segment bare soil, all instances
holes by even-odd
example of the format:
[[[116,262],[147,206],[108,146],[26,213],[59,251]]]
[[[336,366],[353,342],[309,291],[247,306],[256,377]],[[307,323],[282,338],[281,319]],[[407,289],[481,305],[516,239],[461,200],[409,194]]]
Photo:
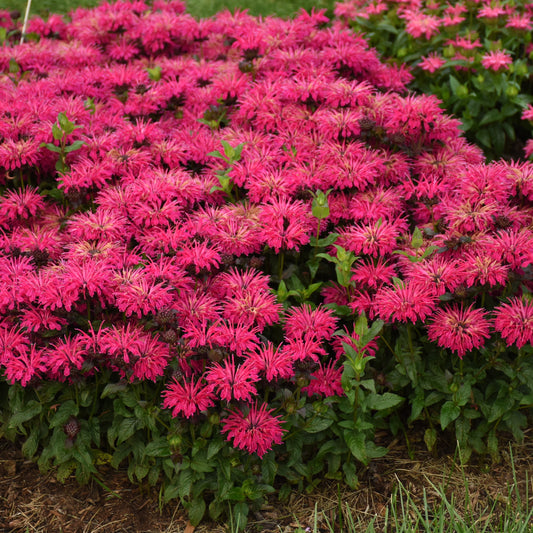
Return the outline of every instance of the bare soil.
[[[263,509],[250,518],[247,532],[292,533],[307,527],[313,528],[316,519],[320,532],[328,532],[327,523],[335,524],[335,532],[341,532],[341,519],[348,508],[354,518],[364,524],[374,519],[376,531],[383,531],[384,516],[390,507],[392,495],[400,483],[407,488],[414,501],[421,506],[425,496],[435,506],[441,499],[434,487],[441,487],[449,499],[453,498],[458,512],[473,511],[482,524],[485,516],[494,518],[508,506],[513,506],[518,499],[510,487],[516,484],[523,505],[533,505],[533,440],[529,434],[524,444],[502,449],[502,460],[496,464],[489,459],[477,460],[462,468],[451,454],[438,457],[423,450],[421,445],[410,443],[410,449],[402,442],[391,442],[389,454],[360,471],[360,488],[354,491],[334,481],[325,481],[311,494],[294,492],[287,503],[279,503],[274,495]],[[230,530],[223,524],[203,524],[195,529],[188,523],[185,510],[177,504],[160,506],[157,490],[140,487],[129,482],[125,471],[109,469],[101,471],[107,490],[95,482],[80,487],[73,477],[62,484],[55,479],[53,473],[41,474],[36,464],[24,458],[16,445],[0,439],[0,532],[81,533],[224,533]]]

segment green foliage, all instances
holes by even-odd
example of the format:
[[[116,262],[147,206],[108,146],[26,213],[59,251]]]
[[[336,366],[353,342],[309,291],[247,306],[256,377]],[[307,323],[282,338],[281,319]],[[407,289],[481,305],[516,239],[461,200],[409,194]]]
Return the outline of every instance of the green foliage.
[[[57,122],[52,125],[52,134],[55,141],[59,141],[59,146],[53,143],[41,143],[41,147],[45,147],[50,151],[58,154],[59,158],[56,163],[56,170],[60,173],[66,173],[70,170],[66,160],[68,154],[77,150],[79,150],[84,143],[82,140],[74,140],[69,144],[67,144],[67,138],[76,130],[83,127],[72,122],[68,119],[65,113],[61,112],[58,115]]]

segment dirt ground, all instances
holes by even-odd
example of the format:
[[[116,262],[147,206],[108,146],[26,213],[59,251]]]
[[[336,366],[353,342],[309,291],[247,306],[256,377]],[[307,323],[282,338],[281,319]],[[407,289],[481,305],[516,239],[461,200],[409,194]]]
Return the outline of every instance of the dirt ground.
[[[316,515],[319,532],[327,532],[326,522],[337,524],[336,531],[342,532],[339,522],[341,504],[350,509],[352,514],[363,523],[375,518],[376,531],[383,531],[382,523],[394,490],[400,483],[408,489],[414,501],[421,504],[425,488],[427,500],[436,503],[439,498],[433,486],[442,487],[449,499],[453,493],[458,511],[465,506],[465,496],[469,498],[470,507],[481,517],[491,508],[497,512],[499,508],[513,503],[509,488],[516,479],[523,503],[529,498],[533,501],[533,437],[529,433],[524,444],[512,446],[514,473],[510,463],[511,455],[503,446],[501,462],[494,464],[489,459],[479,460],[465,467],[457,466],[453,456],[436,457],[412,444],[409,453],[405,443],[391,442],[388,456],[374,462],[360,472],[361,485],[358,490],[352,491],[336,482],[325,482],[312,494],[293,493],[286,504],[280,504],[274,496],[262,510],[250,518],[247,532],[292,533],[300,528],[313,527]],[[229,530],[222,524],[207,524],[194,528],[188,524],[185,511],[177,504],[160,507],[157,491],[144,492],[137,486],[130,483],[125,472],[110,469],[101,473],[110,492],[95,482],[80,487],[72,477],[63,484],[56,481],[52,473],[42,475],[35,464],[24,459],[16,446],[8,441],[0,440],[0,532],[79,533],[225,533]],[[466,496],[465,485],[469,490]]]

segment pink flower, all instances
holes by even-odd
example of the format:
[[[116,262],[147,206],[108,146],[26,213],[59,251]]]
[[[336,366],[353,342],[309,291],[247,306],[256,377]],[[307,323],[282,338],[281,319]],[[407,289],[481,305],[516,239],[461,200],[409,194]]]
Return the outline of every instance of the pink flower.
[[[336,244],[344,248],[357,254],[363,253],[376,257],[385,255],[393,251],[396,246],[396,240],[400,233],[399,229],[400,225],[396,222],[379,220],[369,224],[359,224],[348,227],[340,231]]]
[[[261,328],[255,327],[251,327],[247,324],[227,322],[221,321],[211,328],[214,343],[227,348],[238,356],[242,356],[244,352],[256,350],[259,343],[258,334]]]
[[[213,386],[203,382],[201,377],[195,383],[191,378],[191,381],[184,381],[183,384],[176,380],[173,380],[162,393],[164,399],[162,407],[172,409],[172,416],[176,417],[181,414],[189,418],[198,411],[204,411],[214,405],[213,398]]]
[[[265,374],[267,381],[272,381],[277,378],[288,379],[294,375],[293,365],[294,357],[290,352],[282,350],[279,346],[276,349],[271,342],[269,342],[249,354],[247,360],[260,372]]]
[[[38,348],[32,343],[28,349],[20,350],[11,353],[4,357],[3,364],[5,367],[5,375],[8,381],[12,384],[18,381],[24,388],[33,377],[40,377],[41,373],[46,372],[46,360],[43,349]]]
[[[525,301],[517,297],[513,297],[509,301],[495,308],[495,316],[494,327],[496,331],[499,331],[509,346],[514,343],[519,349],[527,343],[533,343],[533,303]]]
[[[489,69],[496,71],[503,68],[508,70],[509,66],[512,62],[512,58],[507,52],[498,50],[496,51],[491,51],[483,55],[481,62],[484,68]]]
[[[503,265],[499,259],[495,259],[487,254],[481,253],[467,252],[464,256],[464,260],[461,267],[467,288],[476,284],[493,286],[500,285],[505,285],[507,281],[509,268],[507,265]]]
[[[524,121],[525,120],[533,121],[533,105],[531,104],[529,104],[527,108],[523,110],[521,117]]]
[[[73,368],[80,370],[89,351],[83,345],[83,341],[79,335],[72,338],[68,336],[60,339],[45,350],[45,354],[46,364],[48,368],[48,372],[56,379],[63,379],[70,376]]]
[[[134,362],[130,381],[137,379],[142,381],[145,380],[155,381],[157,377],[162,376],[170,358],[170,352],[168,346],[149,334],[146,334],[141,336],[138,342],[139,355]]]
[[[422,14],[421,12],[415,11],[409,11],[404,14],[404,18],[408,20],[406,27],[406,32],[416,38],[423,36],[428,40],[437,32],[441,22],[437,17]]]
[[[417,65],[423,70],[433,73],[440,69],[446,62],[446,60],[439,56],[437,52],[432,52],[426,57],[422,57],[422,61]]]
[[[261,221],[263,226],[262,231],[266,243],[278,253],[282,249],[294,249],[298,250],[300,246],[308,243],[310,239],[310,234],[312,230],[311,217],[308,207],[299,201],[292,201],[285,199],[272,199],[269,204],[263,204],[261,211]]]
[[[232,298],[226,301],[224,308],[223,317],[235,323],[239,323],[254,324],[262,330],[266,326],[279,322],[279,314],[282,309],[281,304],[276,303],[276,298],[273,294],[262,292],[243,291],[241,294],[234,294]]]
[[[366,289],[376,289],[382,286],[382,285],[391,283],[392,277],[397,275],[397,273],[394,265],[388,264],[383,260],[383,256],[376,259],[368,259],[363,263],[359,263],[352,269],[352,273],[351,281],[357,285],[361,285]]]
[[[343,368],[335,368],[336,361],[332,360],[327,364],[320,364],[320,369],[311,373],[309,385],[302,388],[302,392],[304,392],[310,396],[315,395],[326,397],[337,396],[344,396],[344,391],[341,382]]]
[[[206,372],[206,379],[213,387],[217,389],[221,399],[229,402],[233,399],[238,400],[248,401],[258,393],[254,384],[259,381],[258,370],[250,361],[235,365],[234,358],[224,360],[222,365],[218,363],[214,363],[212,367]]]
[[[531,158],[533,155],[533,139],[528,139],[524,148],[524,154],[526,158]]]
[[[331,310],[320,307],[313,309],[308,303],[301,306],[291,308],[288,312],[286,322],[284,328],[288,339],[312,339],[317,341],[330,340],[335,331],[338,320]]]
[[[67,320],[55,315],[49,310],[34,306],[30,306],[22,315],[20,325],[24,327],[31,332],[36,332],[44,330],[61,330],[62,327],[67,324]]]
[[[37,164],[39,157],[39,143],[32,139],[25,139],[19,140],[5,139],[0,145],[0,165],[9,170],[19,169],[25,165],[31,166]]]
[[[376,293],[374,301],[374,311],[376,315],[385,320],[416,323],[419,319],[423,320],[434,311],[436,304],[436,297],[424,287],[411,283],[403,284],[393,287],[382,288]]]
[[[158,309],[168,308],[173,300],[172,288],[162,283],[150,283],[146,278],[139,278],[134,283],[118,285],[115,293],[116,305],[120,311],[124,312],[128,318],[134,314],[138,317],[152,313],[156,313]]]
[[[10,190],[6,191],[0,199],[0,224],[5,225],[5,220],[13,221],[19,219],[30,219],[35,216],[40,210],[44,209],[45,204],[42,196],[38,194],[37,189],[29,187],[28,188],[14,191]]]
[[[473,349],[481,347],[490,335],[489,327],[491,322],[486,318],[486,312],[481,309],[473,309],[471,305],[466,309],[457,305],[452,306],[447,306],[443,309],[438,309],[432,317],[432,322],[427,326],[428,338],[432,341],[436,341],[439,346],[450,349],[456,352],[460,358]]]
[[[222,420],[223,432],[228,433],[227,440],[233,439],[234,444],[237,448],[246,450],[250,453],[256,453],[261,458],[268,451],[272,448],[273,444],[281,444],[284,430],[282,428],[278,417],[271,415],[273,409],[267,411],[266,404],[262,404],[258,409],[257,404],[249,405],[249,407],[245,415],[242,411],[238,409],[230,413],[226,418]]]

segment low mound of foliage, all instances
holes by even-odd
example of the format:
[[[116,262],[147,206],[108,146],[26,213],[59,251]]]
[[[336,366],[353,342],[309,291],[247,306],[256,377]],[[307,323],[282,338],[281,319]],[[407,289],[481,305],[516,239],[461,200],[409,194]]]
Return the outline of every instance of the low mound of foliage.
[[[521,157],[524,149],[527,157],[533,156],[532,126],[533,122],[533,45],[532,41],[533,21],[533,5],[529,2],[455,2],[375,0],[350,0],[336,4],[335,13],[355,30],[362,31],[370,44],[384,56],[410,66],[415,77],[410,87],[415,90],[436,95],[448,111],[461,119],[467,138],[481,146],[489,158]]]
[[[532,221],[533,164],[526,162],[484,162],[481,150],[461,137],[460,122],[444,114],[436,97],[407,93],[411,76],[405,68],[384,64],[363,38],[320,12],[302,13],[293,20],[258,19],[240,11],[198,21],[185,13],[182,1],[149,3],[124,1],[72,12],[68,21],[60,17],[29,22],[33,40],[17,44],[8,15],[0,12],[7,36],[0,50],[0,226],[0,296],[1,434],[12,439],[23,436],[23,451],[45,470],[54,467],[60,480],[74,473],[81,483],[98,477],[98,464],[127,465],[130,480],[160,486],[162,502],[180,498],[195,525],[207,513],[216,519],[231,506],[233,515],[244,526],[250,506],[260,505],[269,491],[285,498],[293,487],[312,489],[322,478],[341,479],[356,488],[358,467],[387,452],[373,440],[377,428],[395,436],[417,424],[431,450],[443,439],[458,440],[464,460],[474,451],[498,457],[498,435],[522,438],[533,397]]]

